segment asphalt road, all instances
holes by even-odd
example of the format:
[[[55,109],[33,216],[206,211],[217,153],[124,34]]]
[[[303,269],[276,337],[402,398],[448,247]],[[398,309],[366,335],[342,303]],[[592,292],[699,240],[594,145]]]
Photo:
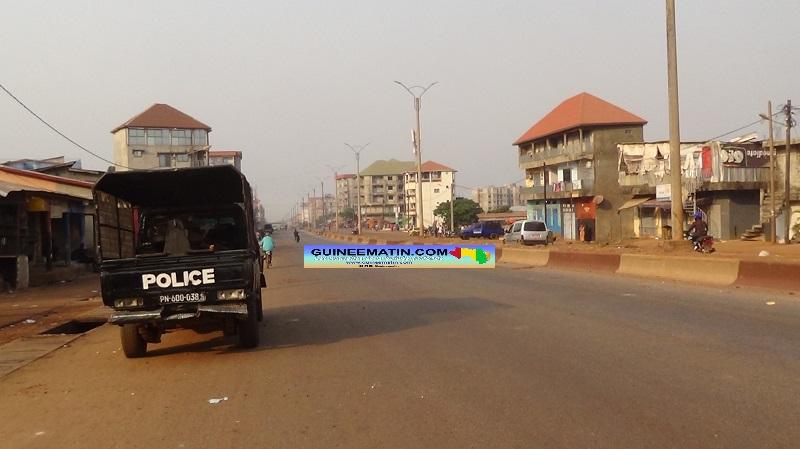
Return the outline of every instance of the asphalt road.
[[[303,270],[299,245],[279,236],[274,269],[269,269],[261,347],[243,352],[218,332],[204,334],[182,331],[170,334],[143,359],[128,360],[121,355],[117,328],[106,325],[0,380],[0,448],[528,448],[796,448],[800,443],[800,302],[793,296],[710,288],[506,266],[491,270]],[[209,398],[229,398],[213,405]]]

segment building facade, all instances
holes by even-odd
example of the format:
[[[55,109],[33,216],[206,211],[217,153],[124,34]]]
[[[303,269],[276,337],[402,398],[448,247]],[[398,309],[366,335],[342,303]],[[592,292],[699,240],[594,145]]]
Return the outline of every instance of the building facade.
[[[209,135],[211,127],[166,104],[154,104],[150,108],[135,116],[111,131],[113,138],[114,161],[120,170],[131,169],[148,169],[199,166],[208,165]]]
[[[508,208],[522,205],[520,186],[516,184],[511,184],[503,186],[490,186],[478,188],[473,191],[473,200],[478,203],[483,211],[487,213],[502,208]]]
[[[305,211],[303,222],[307,222],[313,226],[318,227],[327,227],[335,221],[335,208],[336,204],[334,194],[325,194],[324,197],[320,196],[311,196],[304,205]]]
[[[223,165],[230,165],[234,166],[241,171],[242,152],[233,150],[216,150],[212,151],[208,151],[208,166]]]
[[[95,240],[95,216],[91,182],[51,175],[29,170],[21,170],[0,165],[0,251],[0,284],[21,288],[48,280],[67,279],[75,276],[74,266],[90,262],[94,256]]]
[[[336,210],[340,213],[348,208],[355,211],[357,207],[357,182],[355,174],[337,174],[335,178],[336,184],[335,197],[336,203]]]
[[[360,189],[362,221],[368,226],[382,228],[387,223],[401,224],[406,215],[406,200],[404,192],[404,174],[416,165],[413,161],[377,160],[360,172]]]
[[[768,152],[764,151],[760,142],[723,142],[716,141],[682,143],[680,147],[682,191],[680,195],[686,218],[685,229],[696,212],[702,213],[709,225],[709,234],[725,240],[738,238],[761,223],[761,205],[762,193],[767,188],[769,176],[769,162]],[[669,162],[671,157],[669,141],[618,145],[619,183],[622,193],[634,195],[620,207],[620,212],[629,209],[633,210],[632,226],[635,237],[670,237],[672,228],[670,175]]]
[[[427,228],[436,223],[442,224],[444,219],[435,216],[434,211],[441,204],[453,200],[455,184],[455,170],[442,164],[432,161],[427,161],[421,165],[422,180],[421,184],[423,207],[423,226]],[[410,227],[416,226],[417,209],[416,204],[416,190],[418,186],[417,179],[416,165],[404,173],[405,209],[407,213]]]
[[[786,200],[786,140],[774,141],[775,151],[775,178],[776,187],[775,191],[777,240],[781,241],[785,240],[786,220],[789,220],[789,239],[800,240],[800,139],[792,139],[789,148],[791,160],[789,161],[790,175],[789,181],[790,185],[788,199],[788,208]],[[770,222],[772,200],[768,191],[762,198],[762,221],[765,225]],[[769,144],[766,140],[762,145],[765,150],[769,152]],[[766,231],[769,226],[763,227]]]
[[[618,143],[643,142],[644,119],[588,93],[582,93],[564,101],[535,124],[514,142],[518,152],[519,164],[525,175],[525,187],[520,189],[522,200],[526,202],[529,219],[545,220],[550,230],[566,239],[609,242],[633,236],[632,217],[620,217],[633,211],[619,209],[632,195],[622,193],[618,180]]]

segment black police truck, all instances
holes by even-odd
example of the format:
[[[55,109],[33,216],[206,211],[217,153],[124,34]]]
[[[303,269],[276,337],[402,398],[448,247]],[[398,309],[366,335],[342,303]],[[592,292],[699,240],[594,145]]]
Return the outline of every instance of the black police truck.
[[[145,170],[106,173],[96,184],[94,190],[97,212],[102,296],[104,304],[114,309],[109,321],[120,326],[122,346],[126,357],[139,357],[146,353],[148,343],[159,343],[163,333],[178,327],[200,330],[222,328],[226,335],[237,334],[241,347],[256,347],[259,342],[259,322],[263,318],[261,288],[266,286],[259,246],[254,227],[251,189],[245,177],[232,165],[173,169]]]

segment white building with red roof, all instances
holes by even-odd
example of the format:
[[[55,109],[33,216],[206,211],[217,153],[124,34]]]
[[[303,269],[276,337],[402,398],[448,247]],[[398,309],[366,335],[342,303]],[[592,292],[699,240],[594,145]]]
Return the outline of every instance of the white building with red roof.
[[[435,207],[454,199],[455,177],[456,170],[452,168],[434,161],[425,161],[421,167],[422,180],[421,184],[423,207],[423,226],[427,228],[434,224],[443,224],[443,219],[434,215]],[[416,223],[416,189],[418,188],[416,166],[406,170],[404,174],[404,192],[405,208],[410,224]]]

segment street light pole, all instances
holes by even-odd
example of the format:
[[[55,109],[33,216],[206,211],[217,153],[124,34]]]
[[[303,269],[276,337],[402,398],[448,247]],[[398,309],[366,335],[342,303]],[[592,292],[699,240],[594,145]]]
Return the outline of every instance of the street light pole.
[[[360,154],[370,143],[360,146],[353,146],[347,143],[343,143],[352,150],[355,155],[356,161],[356,179],[357,187],[356,185],[357,205],[357,234],[360,235],[361,233],[361,221],[360,178]]]
[[[669,119],[670,167],[672,238],[675,241],[683,239],[684,219],[682,195],[680,143],[678,84],[675,14],[675,0],[666,0],[666,18],[668,74]]]
[[[422,96],[432,87],[439,82],[433,82],[426,87],[418,86],[413,86],[409,87],[399,81],[393,81],[397,84],[404,88],[414,99],[414,106],[416,117],[416,123],[415,148],[417,168],[416,206],[417,224],[421,236],[424,227],[423,216],[422,194],[421,147],[421,134],[420,113]],[[419,95],[415,94],[413,90],[422,91]]]

